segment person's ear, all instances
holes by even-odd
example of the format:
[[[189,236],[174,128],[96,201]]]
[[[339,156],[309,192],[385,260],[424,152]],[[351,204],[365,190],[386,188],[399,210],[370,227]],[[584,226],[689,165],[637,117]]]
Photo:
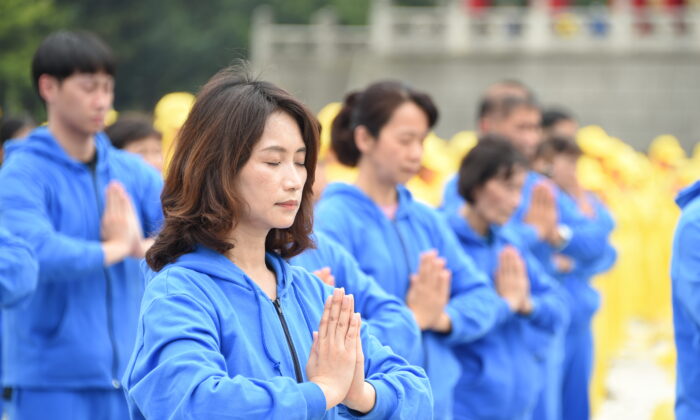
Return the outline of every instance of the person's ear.
[[[361,153],[366,153],[370,151],[374,144],[376,140],[374,137],[365,126],[360,125],[355,128],[354,133],[354,137],[356,146]]]
[[[38,89],[40,97],[47,103],[51,103],[54,99],[60,87],[60,82],[53,76],[46,74],[41,74],[38,80]]]
[[[492,131],[493,129],[493,118],[488,116],[486,116],[478,120],[478,129],[480,133],[487,133]]]
[[[471,194],[472,203],[469,205],[474,206],[480,202],[483,195],[483,193],[485,185],[483,184],[478,186],[477,186],[472,189]]]

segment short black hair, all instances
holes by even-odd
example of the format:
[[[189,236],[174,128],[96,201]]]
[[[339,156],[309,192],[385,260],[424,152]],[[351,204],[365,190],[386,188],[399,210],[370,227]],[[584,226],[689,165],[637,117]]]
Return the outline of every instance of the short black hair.
[[[94,73],[103,72],[113,76],[115,75],[116,60],[110,47],[94,34],[88,32],[59,31],[51,34],[43,40],[34,55],[32,62],[32,79],[36,90],[39,95],[38,80],[42,74],[47,74],[61,81],[76,73]]]
[[[573,139],[566,137],[556,136],[540,143],[535,154],[536,159],[550,160],[554,158],[554,156],[561,155],[567,155],[575,157],[579,157],[583,154],[582,150]]]
[[[114,123],[106,128],[105,131],[113,146],[119,149],[122,149],[135,141],[148,137],[155,137],[162,138],[161,133],[155,129],[151,120],[145,115],[134,113],[130,113],[121,117]]]
[[[512,176],[517,167],[528,168],[528,161],[505,137],[494,134],[486,134],[480,138],[477,144],[464,158],[461,163],[458,174],[458,193],[470,204],[474,204],[474,193],[476,189],[483,186],[490,180],[497,177],[508,179]]]
[[[478,116],[479,120],[489,116],[497,115],[501,118],[507,118],[517,109],[522,107],[540,110],[540,107],[534,98],[513,96],[502,96],[504,97],[492,98],[484,97],[479,106]]]
[[[523,83],[518,80],[510,79],[506,79],[498,82],[494,83],[487,88],[480,99],[477,111],[477,122],[489,114],[495,103],[509,97],[513,97],[525,99],[532,102],[537,102],[535,94]]]
[[[551,108],[544,111],[543,110],[541,124],[542,128],[546,129],[551,127],[561,121],[575,120],[572,114],[560,108]]]
[[[12,117],[8,116],[1,119],[0,122],[0,146],[4,144],[6,141],[16,137],[17,133],[22,129],[26,127],[33,127],[37,124],[28,116]]]

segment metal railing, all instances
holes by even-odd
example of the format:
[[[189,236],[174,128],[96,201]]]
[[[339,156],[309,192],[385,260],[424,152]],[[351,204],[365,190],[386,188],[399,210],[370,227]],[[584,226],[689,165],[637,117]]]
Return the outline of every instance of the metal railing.
[[[358,51],[369,51],[382,55],[413,55],[417,54],[466,55],[474,53],[490,53],[497,54],[519,52],[527,53],[648,52],[685,52],[700,53],[700,7],[696,4],[682,8],[655,8],[635,9],[630,4],[617,2],[614,7],[596,6],[551,10],[542,0],[538,0],[530,7],[496,7],[480,9],[477,14],[468,12],[459,0],[453,0],[436,7],[399,7],[386,0],[373,1],[368,26],[339,26],[331,10],[325,9],[318,12],[309,25],[274,24],[270,9],[266,8],[257,10],[253,22],[252,46],[254,59],[264,59],[270,55],[307,54],[330,58]]]

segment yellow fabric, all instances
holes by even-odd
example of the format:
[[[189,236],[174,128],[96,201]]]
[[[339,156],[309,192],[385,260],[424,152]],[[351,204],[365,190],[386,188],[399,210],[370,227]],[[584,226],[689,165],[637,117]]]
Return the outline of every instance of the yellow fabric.
[[[166,173],[175,147],[175,141],[178,133],[188,116],[195,99],[194,95],[186,92],[175,92],[164,95],[158,102],[154,110],[154,127],[162,133],[162,148],[164,155],[164,173]]]

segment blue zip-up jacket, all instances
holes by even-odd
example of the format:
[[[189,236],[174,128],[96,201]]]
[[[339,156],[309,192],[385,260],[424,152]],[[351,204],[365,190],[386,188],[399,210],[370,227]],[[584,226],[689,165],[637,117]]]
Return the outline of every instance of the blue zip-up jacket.
[[[508,223],[509,229],[514,232],[519,236],[521,244],[534,252],[539,248],[547,245],[539,239],[536,229],[523,221],[526,215],[530,205],[533,189],[538,183],[543,181],[544,177],[533,171],[528,171],[521,193],[522,195],[521,202]],[[461,208],[466,202],[459,194],[458,189],[458,175],[455,175],[445,186],[443,194],[443,202],[439,209],[445,214],[449,214]]]
[[[590,282],[593,277],[610,269],[615,263],[617,254],[609,241],[609,236],[615,225],[613,218],[601,201],[592,194],[588,196],[594,208],[595,217],[591,218],[583,214],[575,200],[567,194],[560,191],[559,196],[559,212],[561,221],[575,230],[572,239],[577,238],[574,247],[567,247],[569,253],[561,252],[566,255],[573,256],[573,271],[566,273],[556,273],[556,277],[564,286],[571,297],[570,302],[571,320],[570,331],[573,332],[581,328],[586,328],[600,305],[600,296],[598,291],[593,288]],[[579,248],[571,252],[577,245]]]
[[[37,284],[38,270],[38,266],[32,249],[22,240],[10,234],[7,230],[0,226],[0,307],[7,308],[13,305],[16,305],[28,298],[35,289]],[[3,402],[0,402],[0,413],[2,410]]]
[[[455,344],[468,343],[480,338],[501,322],[510,317],[511,312],[506,302],[496,295],[488,283],[488,279],[462,250],[454,234],[441,216],[434,210],[414,200],[408,190],[402,186],[398,186],[398,208],[394,220],[389,220],[379,207],[359,188],[348,184],[336,183],[328,185],[316,209],[315,218],[316,229],[326,233],[343,246],[355,257],[363,271],[374,278],[387,292],[404,301],[410,284],[410,275],[418,272],[420,253],[433,249],[447,262],[447,268],[452,272],[451,297],[446,309],[453,325],[450,334],[443,334],[427,331],[423,333],[423,365],[428,373],[435,397],[435,408],[436,418],[445,418],[451,415],[452,391],[460,375],[459,366],[450,347]]]
[[[95,135],[97,159],[95,174],[86,165],[68,156],[45,126],[33,131],[26,141],[14,145],[0,172],[0,214],[2,225],[29,243],[35,252],[39,265],[39,276],[36,290],[27,304],[4,312],[4,333],[13,339],[3,342],[4,382],[6,386],[35,388],[100,389],[117,387],[133,345],[140,300],[144,287],[137,260],[130,258],[106,268],[100,238],[100,229],[107,184],[114,179],[121,182],[131,198],[145,233],[155,232],[163,218],[159,199],[163,181],[159,174],[136,156],[114,149],[104,134]]]
[[[397,354],[403,357],[412,364],[422,364],[420,330],[411,312],[400,300],[384,291],[373,278],[366,275],[360,268],[357,262],[344,248],[322,232],[314,233],[315,249],[309,249],[290,260],[290,264],[300,266],[311,272],[327,267],[331,267],[331,272],[335,279],[335,286],[345,288],[346,292],[354,295],[355,310],[361,314],[371,334],[377,338],[382,344],[387,345]]]
[[[462,368],[462,375],[455,389],[454,419],[531,420],[539,394],[542,390],[541,374],[547,346],[555,331],[564,327],[568,321],[565,296],[556,283],[546,274],[537,261],[521,243],[518,237],[506,227],[491,226],[488,238],[477,234],[459,213],[459,209],[453,209],[446,216],[449,224],[456,234],[465,252],[471,256],[479,268],[490,276],[493,283],[498,264],[499,254],[505,245],[513,245],[525,260],[533,303],[533,312],[528,316],[513,315],[482,338],[472,343],[455,346],[454,350]]]
[[[318,330],[324,302],[333,290],[303,268],[291,266],[275,254],[266,254],[267,263],[276,273],[278,298],[274,302],[242,270],[221,254],[201,246],[156,273],[151,273],[142,304],[135,348],[124,378],[132,420],[148,418],[159,419],[221,419],[228,418],[313,419],[356,416],[344,406],[337,406],[327,412],[325,397],[317,385],[308,381],[305,368],[312,344],[312,332]],[[377,397],[375,407],[362,418],[430,418],[432,401],[429,383],[422,369],[412,366],[381,344],[363,328],[361,333],[365,362],[366,380],[374,386]]]
[[[14,236],[4,228],[0,226],[0,306],[4,307],[8,307],[20,302],[34,292],[37,284],[38,270],[38,265],[33,251],[26,242]]]
[[[559,190],[555,185],[550,183],[553,190],[560,224],[567,226],[571,229],[572,236],[561,248],[556,249],[539,238],[535,229],[524,221],[531,206],[532,194],[535,186],[543,182],[549,182],[545,177],[533,171],[528,171],[523,188],[521,202],[508,223],[509,229],[519,237],[522,245],[527,247],[540,262],[543,268],[552,275],[557,274],[551,258],[554,252],[559,252],[578,261],[594,260],[601,255],[601,250],[607,247],[607,236],[612,228],[607,224],[590,223],[574,211],[570,211],[571,207],[567,200],[568,196]],[[446,214],[461,207],[465,202],[458,192],[458,179],[456,175],[446,184],[441,208]]]
[[[700,364],[697,359],[700,354],[700,245],[700,198],[700,180],[680,192],[676,200],[682,211],[675,233],[673,244],[671,267],[673,315],[676,348],[677,352],[677,371],[675,414],[677,420],[688,420],[700,418]]]

